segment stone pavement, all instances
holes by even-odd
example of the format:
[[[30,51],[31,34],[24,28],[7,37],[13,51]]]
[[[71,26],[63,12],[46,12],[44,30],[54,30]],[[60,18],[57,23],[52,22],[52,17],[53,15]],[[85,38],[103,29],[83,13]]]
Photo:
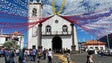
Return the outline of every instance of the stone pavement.
[[[53,59],[53,63],[62,63],[61,60],[58,59],[57,56],[54,55]],[[4,58],[5,57],[0,57],[0,63],[5,63]],[[47,60],[44,60],[42,58],[40,63],[48,63]],[[15,59],[15,63],[18,63],[18,57],[13,58]],[[27,63],[38,63],[35,61],[36,62],[31,61],[27,61]]]
[[[61,54],[56,54],[58,55],[54,55],[58,57],[58,60],[59,58],[62,62],[63,63],[68,63],[66,56]],[[71,61],[71,63],[76,63],[73,61]]]
[[[77,54],[72,54],[71,56],[72,62],[70,63],[86,63],[86,59],[87,53],[81,53]],[[106,56],[94,55],[94,63],[112,63],[112,56]],[[67,61],[64,55],[59,54],[55,54],[53,59],[53,63],[67,63]],[[48,63],[47,60],[44,60],[42,58],[40,63]],[[4,60],[3,56],[1,59],[0,57],[0,63],[5,63]],[[27,63],[36,63],[38,62],[27,61]],[[18,63],[17,59],[19,58],[17,57],[15,57],[15,62]]]
[[[105,56],[95,55],[94,53],[94,63],[112,63],[112,56]],[[75,63],[86,63],[86,59],[87,53],[80,53],[78,54],[72,54],[71,57],[74,62],[75,60]]]

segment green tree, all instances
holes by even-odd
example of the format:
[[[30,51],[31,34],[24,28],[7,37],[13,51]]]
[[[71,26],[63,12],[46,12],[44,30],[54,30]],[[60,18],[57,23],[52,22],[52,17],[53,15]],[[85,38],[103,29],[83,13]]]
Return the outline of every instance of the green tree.
[[[3,45],[3,47],[10,48],[8,49],[13,48],[20,48],[20,47],[17,43],[17,42],[13,40],[11,41],[6,41]]]

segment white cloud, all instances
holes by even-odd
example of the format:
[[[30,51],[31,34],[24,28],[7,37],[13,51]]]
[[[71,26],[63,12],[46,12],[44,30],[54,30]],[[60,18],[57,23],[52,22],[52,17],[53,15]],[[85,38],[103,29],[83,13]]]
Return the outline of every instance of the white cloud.
[[[100,20],[96,22],[89,24],[84,25],[83,27],[87,28],[89,30],[94,30],[98,31],[102,33],[102,36],[106,36],[104,35],[112,33],[112,26],[111,28],[112,24],[112,15],[108,17],[104,17]]]
[[[49,5],[43,5],[42,14],[43,12],[43,17],[46,17],[53,14],[52,11],[52,7]]]

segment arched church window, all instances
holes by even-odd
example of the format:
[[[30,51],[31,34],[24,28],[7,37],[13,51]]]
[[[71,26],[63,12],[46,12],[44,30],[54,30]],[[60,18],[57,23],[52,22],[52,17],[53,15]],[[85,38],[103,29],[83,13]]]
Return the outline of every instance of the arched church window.
[[[46,32],[51,32],[51,27],[52,26],[48,25],[46,27]]]
[[[68,32],[68,28],[67,25],[63,25],[62,29],[64,33],[65,32]]]
[[[35,8],[33,8],[32,12],[32,16],[37,16],[37,9]]]

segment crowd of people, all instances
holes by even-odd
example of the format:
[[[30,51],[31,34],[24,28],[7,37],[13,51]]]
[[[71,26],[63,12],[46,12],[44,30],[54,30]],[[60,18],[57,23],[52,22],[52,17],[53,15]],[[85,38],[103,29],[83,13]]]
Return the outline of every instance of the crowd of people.
[[[43,60],[47,60],[46,59],[48,55],[48,63],[52,63],[52,59],[53,55],[52,56],[53,53],[51,49],[48,50],[44,48],[44,50],[40,49],[38,49],[38,50],[34,48],[35,49],[27,49],[23,48],[22,50],[20,49],[10,49],[6,48],[4,49],[0,49],[0,57],[4,57],[5,61],[5,63],[15,63],[14,58],[14,57],[18,56],[18,62],[21,63],[26,63],[28,61],[35,61],[33,62],[38,61],[36,62],[40,63],[40,59],[43,58]]]
[[[15,51],[14,49],[10,49],[10,50],[7,48],[3,49],[0,49],[0,57],[4,57],[5,63],[15,63],[14,58],[16,56]]]
[[[49,63],[53,63],[52,58],[53,60],[53,53],[54,53],[56,52],[51,49],[52,48],[48,49],[45,49],[45,47],[42,51],[42,49],[38,49],[38,50],[34,48],[32,49],[27,49],[23,48],[22,50],[20,49],[10,49],[6,48],[4,49],[0,49],[0,56],[3,57],[4,57],[5,63],[15,63],[15,62],[14,58],[17,57],[18,57],[18,62],[21,63],[27,63],[27,61],[30,61],[40,63],[41,59],[46,60],[47,58],[48,62]],[[67,52],[67,58],[69,61],[70,63],[70,50],[67,50],[68,54]],[[61,53],[62,53],[62,52],[61,51]]]
[[[58,53],[55,51],[54,52],[51,48],[49,49],[45,49],[45,47],[42,51],[42,49],[38,49],[38,50],[34,48],[32,49],[27,49],[23,48],[22,50],[20,49],[13,49],[3,48],[5,49],[0,49],[0,57],[4,57],[5,63],[15,63],[15,62],[14,58],[17,57],[18,57],[18,62],[21,63],[27,63],[27,61],[30,61],[40,63],[41,59],[46,60],[47,58],[48,62],[49,63],[53,63],[52,58],[53,60],[53,53]],[[67,48],[65,52],[65,50],[58,52],[59,53],[63,53],[64,52],[65,53],[66,53],[67,57],[68,63],[71,61],[70,56],[70,50],[68,49]]]

